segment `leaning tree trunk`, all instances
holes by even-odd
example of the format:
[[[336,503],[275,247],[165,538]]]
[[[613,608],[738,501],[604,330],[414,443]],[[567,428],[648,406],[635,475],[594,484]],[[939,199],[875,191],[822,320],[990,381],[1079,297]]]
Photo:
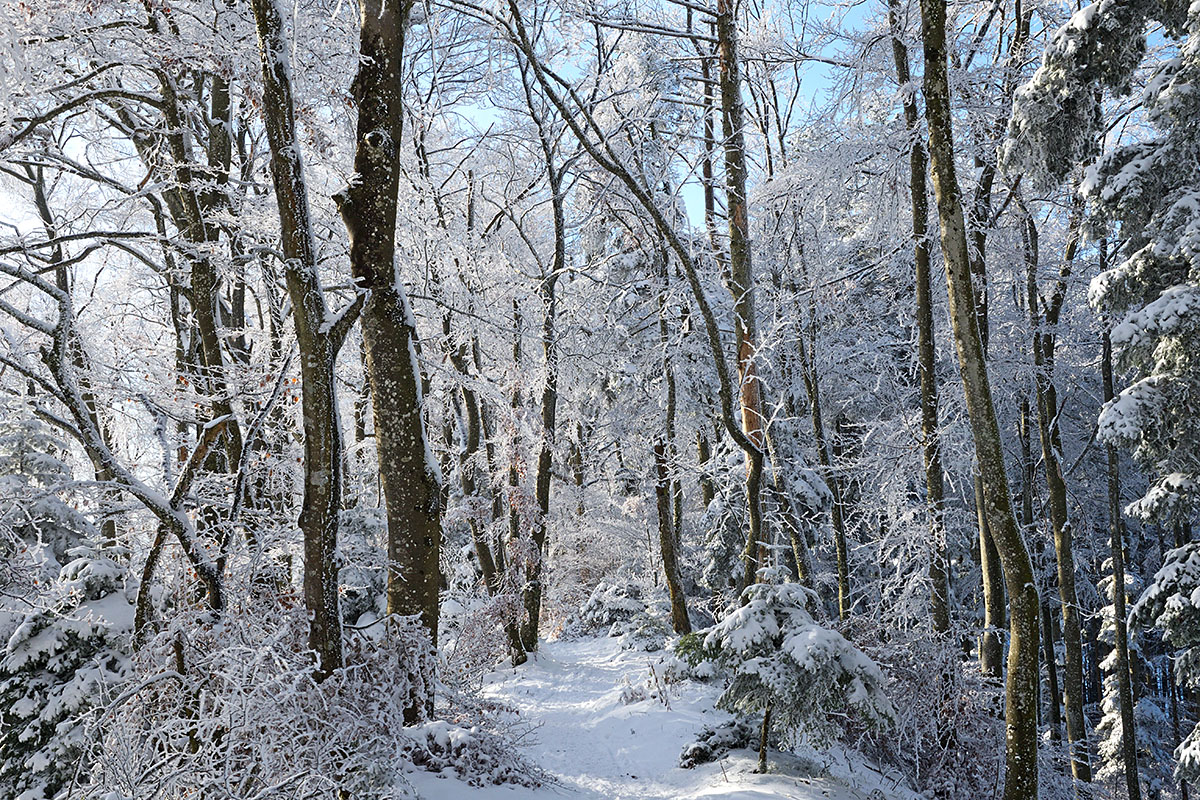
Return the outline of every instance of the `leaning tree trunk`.
[[[1003,647],[999,634],[1006,624],[1004,573],[988,519],[981,475],[977,473],[974,478],[974,491],[979,539],[980,562],[984,603],[984,629],[980,636],[979,645],[980,668],[983,674],[998,679],[1002,676]]]
[[[668,468],[666,443],[661,439],[654,444],[656,504],[660,549],[671,608],[672,628],[676,634],[691,633],[691,628],[678,560],[671,507],[671,482]]]
[[[889,0],[888,19],[892,34],[892,48],[898,83],[902,91],[906,128],[911,139],[909,157],[909,188],[912,210],[912,228],[914,244],[916,313],[918,340],[918,366],[921,398],[922,450],[925,471],[930,533],[930,558],[931,612],[934,632],[945,635],[950,628],[948,576],[945,551],[945,532],[943,520],[944,484],[939,445],[939,402],[935,363],[932,286],[928,234],[928,200],[926,188],[927,158],[918,134],[919,124],[915,94],[907,89],[911,81],[908,50],[899,33],[897,15],[899,0]]]
[[[955,167],[947,60],[945,0],[921,0],[925,63],[924,82],[930,153],[948,287],[952,328],[980,472],[986,515],[1005,576],[1010,604],[1010,642],[1006,688],[1006,751],[1005,800],[1029,800],[1038,796],[1037,740],[1038,702],[1038,594],[1029,555],[1014,515],[1005,471],[1004,456],[975,310],[962,201]]]
[[[691,627],[678,559],[679,529],[679,512],[673,508],[677,484],[672,480],[669,469],[669,460],[675,453],[677,390],[673,362],[670,352],[670,335],[666,304],[669,281],[668,263],[669,252],[664,248],[661,257],[661,270],[658,276],[661,282],[658,301],[660,345],[662,349],[662,363],[666,384],[665,436],[654,443],[655,485],[656,507],[661,557],[671,606],[672,627],[677,634],[691,633]]]
[[[271,169],[281,227],[286,282],[292,302],[294,323],[300,352],[304,446],[304,499],[298,523],[304,538],[304,596],[309,618],[309,647],[317,654],[317,678],[321,680],[343,664],[341,623],[338,596],[338,568],[336,554],[341,488],[341,443],[334,379],[335,356],[356,316],[357,305],[335,318],[327,311],[317,271],[316,249],[295,121],[288,48],[278,5],[272,0],[253,0],[264,80],[263,114],[271,155]]]
[[[382,491],[388,518],[387,614],[417,617],[436,648],[439,612],[441,521],[441,479],[427,443],[415,321],[397,270],[395,248],[400,143],[402,134],[402,58],[411,1],[360,0],[360,60],[351,90],[358,110],[354,180],[335,197],[348,232],[352,275],[358,290],[366,292],[362,321]],[[433,698],[412,696],[406,706],[406,719],[413,721],[429,708]]]

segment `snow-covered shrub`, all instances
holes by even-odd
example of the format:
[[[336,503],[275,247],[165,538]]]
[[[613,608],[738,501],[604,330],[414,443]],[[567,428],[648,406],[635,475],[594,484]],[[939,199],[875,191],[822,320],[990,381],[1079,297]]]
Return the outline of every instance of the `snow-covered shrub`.
[[[680,636],[674,645],[672,655],[665,660],[665,673],[668,679],[673,681],[689,679],[701,681],[711,680],[719,675],[720,668],[717,662],[718,653],[715,649],[705,647],[705,635],[699,631]]]
[[[68,551],[80,545],[93,532],[90,521],[61,497],[57,490],[72,479],[70,467],[63,459],[65,445],[46,424],[35,417],[23,416],[11,407],[13,403],[0,401],[0,586],[11,594],[53,581],[61,568],[69,560]]]
[[[665,620],[646,611],[637,613],[627,620],[616,620],[608,631],[610,636],[619,638],[622,649],[650,652],[661,651],[672,634],[670,627]]]
[[[1171,779],[1171,765],[1174,760],[1166,744],[1173,739],[1172,721],[1151,695],[1137,699],[1134,708],[1134,726],[1139,776],[1149,797],[1158,796],[1175,783]],[[1123,729],[1114,677],[1105,678],[1106,693],[1102,705],[1103,716],[1096,728],[1098,742],[1097,751],[1100,763],[1096,773],[1096,780],[1123,786],[1125,781],[1123,743]]]
[[[419,685],[430,645],[417,626],[396,619],[347,638],[347,666],[316,684],[306,643],[307,623],[302,609],[260,602],[256,607],[229,607],[219,627],[197,625],[195,620],[179,618],[138,652],[131,690],[110,713],[90,778],[88,798],[161,796],[166,797],[212,796],[274,799],[335,796],[339,788],[355,798],[382,800],[412,796],[403,779],[412,740],[404,735],[404,705],[412,693],[426,690]]]
[[[718,707],[743,715],[771,712],[771,732],[783,742],[795,742],[801,733],[821,739],[830,738],[838,731],[835,721],[841,713],[851,713],[869,725],[881,726],[893,721],[896,712],[884,691],[885,677],[876,664],[837,632],[818,625],[806,609],[811,593],[799,584],[756,584],[747,588],[743,594],[744,602],[706,633],[703,646],[714,651],[717,661],[728,674],[731,682],[718,700]]]
[[[639,585],[630,581],[601,581],[594,589],[576,618],[572,619],[564,630],[564,634],[582,635],[604,630],[615,636],[621,635],[625,631],[614,627],[617,623],[627,623],[637,615],[646,613],[646,605],[642,598],[642,591]]]
[[[641,685],[635,685],[630,681],[628,676],[625,676],[621,689],[620,701],[622,705],[632,705],[647,700],[649,696],[645,687]]]
[[[76,770],[85,765],[96,735],[92,718],[119,691],[129,676],[130,638],[134,613],[127,569],[111,550],[80,546],[69,550],[68,561],[40,607],[26,615],[10,638],[0,660],[0,795],[18,800],[50,799],[73,780]]]
[[[461,597],[451,596],[443,599],[440,617],[439,645],[442,679],[460,690],[475,691],[481,688],[484,676],[510,653],[504,625],[517,617],[522,610],[516,595],[505,595],[494,598],[477,595]]]
[[[679,767],[689,770],[700,764],[709,763],[718,759],[731,750],[747,748],[753,745],[758,735],[753,725],[744,720],[732,720],[722,724],[703,728],[695,741],[685,746],[679,757]]]
[[[1004,752],[995,745],[1004,738],[1002,688],[982,675],[974,661],[964,663],[958,637],[933,637],[927,633],[914,631],[868,650],[873,659],[886,665],[890,681],[887,689],[896,709],[895,721],[886,734],[862,742],[867,753],[899,770],[912,787],[938,800],[991,796],[1004,767]]]
[[[1117,665],[1114,606],[1110,603],[1101,610],[1102,622],[1099,639],[1112,648],[1100,665],[1105,674],[1101,707],[1102,716],[1096,727],[1098,766],[1095,773],[1097,780],[1123,786],[1125,780],[1122,722],[1116,673]],[[1139,773],[1146,786],[1149,796],[1155,796],[1172,784],[1171,775],[1174,759],[1167,744],[1175,739],[1170,720],[1152,696],[1144,696],[1136,701],[1134,708],[1134,735]],[[1136,596],[1141,586],[1135,575],[1127,572],[1125,576],[1126,594]],[[1110,599],[1113,582],[1111,574],[1100,581],[1099,590]],[[1132,662],[1143,659],[1134,640],[1129,653]],[[1101,568],[1111,571],[1111,560],[1106,559]],[[1145,668],[1152,667],[1143,661]]]
[[[701,572],[701,581],[714,596],[729,596],[736,585],[742,569],[741,555],[746,542],[744,530],[745,505],[744,492],[734,483],[723,487],[705,511],[698,525],[703,535],[703,564]]]
[[[474,786],[512,784],[533,787],[541,786],[543,779],[541,772],[519,756],[511,744],[496,733],[476,726],[464,727],[442,720],[433,720],[404,731],[412,740],[408,755],[414,765],[431,772],[444,773],[451,770],[460,780]]]

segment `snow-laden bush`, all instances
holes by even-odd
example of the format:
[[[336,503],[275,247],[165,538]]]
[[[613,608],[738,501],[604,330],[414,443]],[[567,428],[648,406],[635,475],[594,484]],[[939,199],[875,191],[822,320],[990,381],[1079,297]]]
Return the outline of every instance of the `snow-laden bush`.
[[[642,590],[638,584],[628,581],[600,581],[593,590],[577,617],[569,621],[563,632],[565,636],[590,634],[606,629],[612,636],[618,636],[625,632],[621,629],[613,627],[619,623],[627,623],[639,614],[645,614],[647,607],[642,598]]]
[[[482,687],[484,677],[501,661],[510,655],[508,640],[505,633],[505,625],[517,618],[523,610],[515,593],[491,598],[477,592],[474,596],[451,596],[443,598],[440,616],[439,649],[441,660],[441,675],[443,680],[461,690],[476,691]]]
[[[312,657],[306,646],[307,623],[302,609],[264,605],[228,609],[219,627],[181,620],[149,642],[138,654],[130,689],[109,711],[91,772],[82,776],[87,789],[73,796],[94,800],[149,797],[214,797],[269,800],[347,796],[360,800],[390,800],[414,796],[404,774],[418,768],[440,771],[452,763],[459,778],[473,784],[527,780],[521,776],[531,774],[497,725],[489,728],[481,708],[439,707],[438,713],[452,718],[445,723],[431,717],[412,727],[405,727],[405,707],[413,694],[424,695],[432,688],[419,682],[430,672],[425,660],[432,657],[428,639],[418,624],[406,619],[389,619],[347,637],[346,666],[317,684],[312,677]]]
[[[629,620],[619,620],[613,623],[609,631],[609,635],[618,638],[623,649],[647,652],[655,652],[663,649],[673,632],[665,620],[646,611],[635,613]]]
[[[86,764],[95,734],[91,719],[129,677],[129,644],[134,611],[127,585],[127,569],[110,550],[79,546],[68,551],[69,560],[41,606],[26,615],[8,641],[0,660],[0,796],[21,800],[51,798],[72,782],[77,769]]]
[[[37,418],[22,417],[11,401],[0,400],[0,587],[10,594],[22,593],[55,580],[62,566],[70,560],[69,551],[81,545],[94,531],[88,519],[61,496],[61,487],[72,480],[71,467],[63,460],[67,445],[47,425]]]
[[[1174,760],[1166,744],[1174,738],[1170,719],[1152,696],[1143,696],[1134,704],[1134,726],[1139,776],[1149,796],[1156,797],[1173,785],[1170,766]],[[1123,787],[1125,781],[1123,743],[1123,729],[1114,677],[1110,676],[1105,679],[1106,692],[1102,705],[1103,716],[1096,728],[1099,766],[1096,772],[1096,780]]]
[[[715,649],[705,648],[705,636],[703,632],[694,632],[681,636],[675,643],[672,654],[665,659],[664,672],[668,680],[674,681],[691,679],[703,682],[711,680],[720,674],[720,667],[717,662],[718,655]]]
[[[896,713],[884,690],[885,676],[873,661],[837,632],[818,625],[807,611],[811,593],[798,583],[778,585],[756,584],[745,589],[742,603],[706,633],[703,644],[729,676],[729,685],[718,701],[718,707],[742,715],[768,713],[770,733],[785,743],[794,743],[802,733],[820,739],[832,738],[837,732],[836,719],[848,713],[875,727],[892,722]]]
[[[745,546],[745,504],[744,493],[736,482],[722,484],[720,491],[707,508],[698,524],[703,536],[701,582],[714,595],[726,600],[731,597],[742,570],[741,554]]]
[[[732,720],[722,724],[703,728],[695,741],[686,745],[679,757],[679,767],[689,770],[700,764],[713,762],[732,750],[750,747],[755,741],[757,734],[752,725],[743,720]]]
[[[540,772],[520,757],[510,743],[496,733],[477,726],[466,727],[453,724],[444,720],[433,720],[405,731],[413,739],[408,754],[413,764],[428,771],[441,773],[452,772],[461,780],[473,786],[512,784],[534,787],[540,786],[543,781]]]

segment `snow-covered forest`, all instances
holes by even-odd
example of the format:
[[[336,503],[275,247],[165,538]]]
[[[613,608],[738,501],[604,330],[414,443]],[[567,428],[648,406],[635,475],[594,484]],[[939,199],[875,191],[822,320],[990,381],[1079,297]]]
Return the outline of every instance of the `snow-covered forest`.
[[[0,0],[0,800],[384,800],[984,799],[1186,800],[1200,786],[1200,486],[1200,2],[1168,0],[228,0]]]

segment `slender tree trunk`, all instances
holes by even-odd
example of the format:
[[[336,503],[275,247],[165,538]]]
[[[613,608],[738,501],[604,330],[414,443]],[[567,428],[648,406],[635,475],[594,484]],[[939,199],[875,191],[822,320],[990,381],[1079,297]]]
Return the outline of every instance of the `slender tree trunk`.
[[[1055,628],[1047,594],[1043,593],[1041,606],[1042,640],[1044,657],[1047,673],[1047,691],[1044,696],[1052,741],[1058,743],[1062,738],[1062,725],[1058,676],[1055,649]],[[1028,534],[1034,532],[1034,486],[1035,466],[1032,450],[1032,413],[1028,397],[1022,397],[1020,411],[1020,425],[1019,434],[1021,450],[1022,478],[1021,509],[1021,525]]]
[[[1058,406],[1053,373],[1057,323],[1066,288],[1066,282],[1078,244],[1078,229],[1082,215],[1077,211],[1073,215],[1064,264],[1055,290],[1046,308],[1043,331],[1040,310],[1042,304],[1037,285],[1038,249],[1036,228],[1031,214],[1025,213],[1023,240],[1027,272],[1027,302],[1033,338],[1037,419],[1048,495],[1049,513],[1055,547],[1058,583],[1063,620],[1063,636],[1065,648],[1064,683],[1064,704],[1073,777],[1078,781],[1091,782],[1091,773],[1084,705],[1081,625],[1075,586],[1075,571],[1066,484],[1061,465],[1062,442],[1057,420]]]
[[[1052,612],[1048,602],[1042,602],[1042,622],[1044,641],[1044,655],[1047,669],[1048,681],[1047,704],[1049,711],[1050,730],[1052,742],[1061,742],[1062,734],[1062,721],[1060,703],[1061,694],[1059,688],[1055,650],[1055,631]]]
[[[984,606],[984,630],[980,638],[980,667],[983,674],[996,678],[1002,678],[1003,646],[998,632],[1006,626],[1005,592],[1004,577],[999,556],[989,526],[981,477],[976,473],[974,483]]]
[[[761,724],[758,753],[758,763],[757,772],[760,774],[765,774],[767,770],[767,763],[768,741],[772,709],[769,705],[764,711],[764,716]]]
[[[927,157],[919,136],[919,123],[915,92],[909,91],[911,79],[908,50],[900,36],[897,18],[900,0],[889,0],[888,15],[897,80],[902,91],[906,128],[911,138],[909,156],[909,187],[912,210],[912,227],[914,243],[916,312],[918,340],[918,360],[921,400],[922,434],[922,452],[925,470],[930,533],[930,559],[931,613],[934,631],[940,634],[948,633],[950,624],[948,575],[945,552],[945,532],[943,520],[944,485],[939,446],[938,395],[933,320],[933,304],[928,230]]]
[[[402,134],[402,72],[404,41],[412,0],[360,0],[360,66],[351,88],[358,112],[354,180],[335,197],[349,236],[351,268],[355,286],[366,294],[362,318],[382,491],[388,518],[388,562],[387,613],[418,617],[435,648],[438,638],[441,526],[441,473],[430,452],[424,418],[422,377],[418,363],[416,325],[396,263],[395,242],[400,145]],[[413,722],[431,709],[432,696],[409,698],[405,717]]]
[[[843,501],[841,484],[834,472],[833,458],[824,427],[819,382],[815,361],[815,331],[811,343],[806,349],[803,332],[798,339],[802,364],[802,373],[810,404],[811,417],[819,463],[822,468],[823,476],[833,496],[831,515],[834,537],[835,553],[837,569],[838,611],[839,620],[844,620],[849,612],[848,548],[845,527]]]
[[[699,479],[702,506],[707,509],[714,499],[716,494],[714,481],[710,472],[709,464],[711,457],[711,447],[709,441],[702,428],[698,428],[696,433],[697,443],[697,456],[700,474]]]
[[[671,618],[673,630],[677,634],[684,634],[692,632],[678,563],[671,508],[670,485],[666,443],[661,439],[654,444],[655,469],[656,479],[655,487],[660,549],[671,608]]]
[[[1130,666],[1126,606],[1123,534],[1124,526],[1120,503],[1120,484],[1118,455],[1115,446],[1107,445],[1107,480],[1112,572],[1112,601],[1114,609],[1115,645],[1115,670],[1118,687],[1118,698],[1122,729],[1122,757],[1129,800],[1142,800],[1138,772],[1134,704]],[[1102,357],[1102,373],[1105,403],[1110,401],[1115,397],[1113,376],[1111,344],[1107,332],[1103,338]],[[1101,259],[1105,258],[1106,242],[1101,242]]]
[[[322,679],[343,665],[341,623],[338,596],[338,567],[336,554],[341,488],[341,438],[338,424],[334,369],[336,353],[355,317],[354,307],[333,320],[327,310],[318,277],[316,252],[300,146],[296,133],[289,53],[278,5],[272,0],[253,0],[264,80],[264,102],[262,106],[271,155],[271,169],[281,226],[286,281],[293,306],[293,315],[300,353],[304,444],[304,499],[298,523],[304,538],[304,595],[309,617],[309,647],[318,655],[317,678]]]
[[[747,174],[740,68],[733,0],[717,0],[718,80],[721,104],[728,220],[730,277],[729,286],[733,300],[742,431],[753,447],[745,449],[747,478],[746,483],[749,522],[741,587],[752,585],[757,579],[762,529],[761,488],[764,456],[763,423],[760,388],[755,366],[756,332],[754,281],[747,197]]]
[[[1004,456],[974,304],[966,231],[954,157],[946,41],[946,0],[921,0],[925,61],[924,82],[930,153],[948,287],[952,327],[980,471],[987,518],[1004,573],[1010,604],[1010,641],[1006,689],[1006,751],[1005,800],[1030,800],[1038,796],[1037,761],[1039,599],[1029,555],[1014,516],[1005,470]]]
[[[527,620],[521,631],[523,645],[527,651],[537,650],[541,607],[543,593],[542,578],[549,520],[553,451],[555,439],[558,396],[557,311],[556,290],[559,278],[566,267],[566,238],[565,199],[562,169],[557,166],[552,142],[544,121],[535,109],[535,104],[525,82],[529,110],[537,127],[551,193],[554,247],[549,273],[543,276],[537,290],[543,304],[542,342],[545,376],[541,397],[541,439],[535,484],[535,499],[538,507],[537,518],[532,530],[534,550],[525,586],[524,599]]]

